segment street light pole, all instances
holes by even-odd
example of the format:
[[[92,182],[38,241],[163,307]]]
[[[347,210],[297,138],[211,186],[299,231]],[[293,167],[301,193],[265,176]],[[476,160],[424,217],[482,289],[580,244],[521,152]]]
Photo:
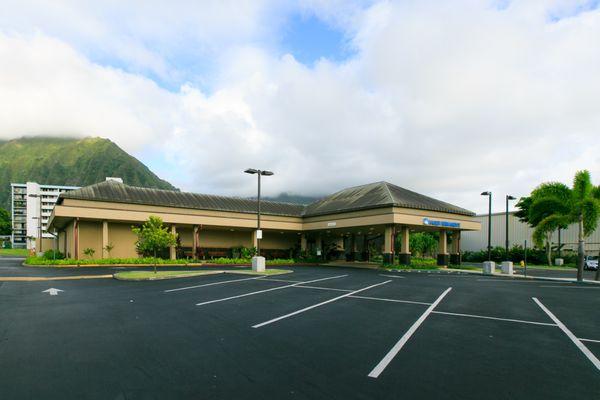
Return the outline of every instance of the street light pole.
[[[506,195],[506,217],[505,238],[505,247],[507,260],[510,260],[508,259],[509,249],[509,200],[516,200],[516,198],[511,195]]]
[[[258,174],[258,186],[257,209],[257,252],[257,256],[260,256],[260,242],[262,234],[261,229],[260,223],[261,213],[261,176],[271,176],[275,174],[270,171],[265,170],[253,169],[249,168],[243,172],[250,174]]]
[[[488,210],[488,242],[487,246],[488,252],[488,261],[491,261],[491,227],[492,225],[491,221],[492,203],[492,192],[490,191],[486,191],[481,193],[482,196],[488,196],[489,203]]]

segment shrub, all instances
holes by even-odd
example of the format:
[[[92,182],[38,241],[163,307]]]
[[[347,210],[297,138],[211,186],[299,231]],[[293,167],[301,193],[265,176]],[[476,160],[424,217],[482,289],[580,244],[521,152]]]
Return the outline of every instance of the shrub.
[[[44,259],[48,260],[52,260],[57,259],[55,260],[60,260],[65,258],[64,254],[59,251],[55,250],[48,250],[44,252],[43,257]]]
[[[95,250],[91,248],[87,248],[83,250],[83,253],[91,259],[94,255],[95,254]]]
[[[491,259],[497,263],[501,263],[503,261],[512,261],[516,264],[525,259],[525,252],[523,247],[519,245],[516,245],[509,249],[508,256],[504,247],[496,247],[492,249],[491,255]],[[528,264],[535,264],[542,265],[547,264],[547,259],[545,250],[536,248],[527,248],[527,260]],[[487,250],[474,251],[476,252],[465,251],[462,255],[462,260],[466,262],[482,262],[488,260]]]

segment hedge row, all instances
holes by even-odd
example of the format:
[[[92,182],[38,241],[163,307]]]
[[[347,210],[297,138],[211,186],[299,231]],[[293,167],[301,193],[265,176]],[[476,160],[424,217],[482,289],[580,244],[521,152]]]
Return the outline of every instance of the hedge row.
[[[224,265],[247,264],[251,264],[251,259],[235,258],[221,258],[210,260],[199,260],[181,259],[175,260],[155,258],[116,258],[94,259],[48,259],[44,257],[28,257],[25,262],[30,265],[102,265],[125,264],[137,265],[142,264],[175,265],[173,264],[217,264]],[[295,259],[274,259],[266,261],[267,265],[283,265],[296,263]]]

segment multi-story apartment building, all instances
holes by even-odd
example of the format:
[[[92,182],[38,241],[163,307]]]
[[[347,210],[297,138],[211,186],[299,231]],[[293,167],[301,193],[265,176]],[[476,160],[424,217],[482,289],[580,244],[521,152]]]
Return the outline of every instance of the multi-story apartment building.
[[[18,183],[11,183],[11,194],[12,226],[13,230],[11,240],[14,248],[31,248],[35,247],[35,241],[30,238],[39,238],[40,234],[44,239],[51,239],[54,237],[46,231],[48,220],[60,193],[80,188],[73,186],[44,185],[33,182],[27,182],[26,184]]]

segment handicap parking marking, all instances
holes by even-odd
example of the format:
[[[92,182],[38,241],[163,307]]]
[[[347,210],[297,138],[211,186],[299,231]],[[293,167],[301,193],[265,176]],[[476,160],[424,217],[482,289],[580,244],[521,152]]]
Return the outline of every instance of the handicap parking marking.
[[[373,378],[378,378],[379,376],[385,369],[393,359],[406,343],[435,308],[453,288],[449,287],[434,301],[400,339],[390,350],[384,357],[373,369],[367,376]]]
[[[352,291],[343,295],[336,297],[332,299],[321,302],[301,309],[261,323],[252,326],[252,328],[259,328],[273,323],[282,320],[299,314],[310,310],[336,301],[367,290],[389,283],[392,280],[388,280],[377,284],[371,285],[367,287]]]
[[[532,297],[532,300],[548,315],[567,336],[579,349],[592,363],[600,372],[600,361],[582,342],[582,341],[575,336],[556,316],[535,297]]]
[[[346,277],[349,275],[338,275],[335,276],[300,282],[273,288],[261,290],[257,291],[229,297],[197,303],[196,306],[201,306],[209,304],[231,300],[259,294],[287,288],[295,287],[300,285],[334,279],[337,279]]]

